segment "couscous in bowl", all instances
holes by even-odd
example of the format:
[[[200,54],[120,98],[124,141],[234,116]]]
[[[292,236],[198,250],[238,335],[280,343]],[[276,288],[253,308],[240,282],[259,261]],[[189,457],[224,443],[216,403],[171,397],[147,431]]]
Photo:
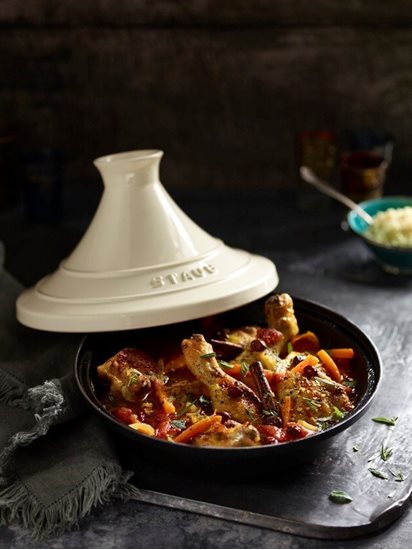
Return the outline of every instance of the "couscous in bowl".
[[[376,220],[377,227],[371,227],[354,211],[350,211],[347,216],[347,221],[350,228],[357,236],[361,238],[372,253],[377,261],[385,271],[396,274],[412,274],[412,245],[409,245],[409,232],[412,232],[412,220],[408,219],[412,205],[412,197],[396,196],[389,196],[362,202],[358,205]],[[397,224],[402,224],[402,235],[396,235]],[[401,212],[408,215],[400,216]]]

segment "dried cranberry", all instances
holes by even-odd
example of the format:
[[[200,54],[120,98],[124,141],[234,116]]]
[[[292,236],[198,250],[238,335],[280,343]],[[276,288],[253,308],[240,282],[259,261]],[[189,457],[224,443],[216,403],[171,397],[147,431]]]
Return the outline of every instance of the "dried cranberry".
[[[303,370],[303,374],[308,378],[312,378],[318,375],[318,372],[316,368],[310,365],[307,365]]]
[[[261,352],[265,350],[267,347],[264,341],[260,339],[254,339],[251,343],[250,345],[250,349],[253,351],[257,352]]]
[[[238,423],[235,421],[231,419],[225,422],[225,426],[228,428],[232,428],[238,426]]]
[[[305,359],[307,357],[304,355],[296,355],[292,358],[291,365],[292,367],[295,366]]]
[[[305,437],[308,433],[308,431],[304,428],[298,424],[293,423],[289,425],[286,429],[286,431],[288,438],[292,439],[296,439]]]
[[[199,403],[201,408],[202,412],[209,416],[210,415],[212,415],[214,411],[212,404],[208,399],[206,402],[206,400]]]
[[[219,413],[222,418],[222,423],[226,424],[227,422],[231,420],[231,417],[229,413],[225,412],[220,412],[222,413]]]
[[[279,442],[282,438],[283,434],[282,430],[274,426],[270,425],[259,425],[257,427],[261,437],[262,444],[275,444]]]
[[[269,424],[279,428],[282,426],[282,421],[280,417],[278,416],[271,416],[266,420],[268,423]]]
[[[283,339],[283,334],[275,329],[269,328],[259,328],[257,331],[257,338],[264,341],[265,344],[270,347],[274,346],[278,342]]]

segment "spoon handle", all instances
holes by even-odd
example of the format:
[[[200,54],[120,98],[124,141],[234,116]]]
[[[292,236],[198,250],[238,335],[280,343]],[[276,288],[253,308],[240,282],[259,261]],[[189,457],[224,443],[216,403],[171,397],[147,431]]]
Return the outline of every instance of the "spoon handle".
[[[306,166],[300,166],[300,174],[303,180],[317,188],[318,190],[342,203],[350,209],[353,210],[369,225],[373,223],[373,218],[356,203],[349,198],[338,191],[325,182],[318,178],[311,169]]]

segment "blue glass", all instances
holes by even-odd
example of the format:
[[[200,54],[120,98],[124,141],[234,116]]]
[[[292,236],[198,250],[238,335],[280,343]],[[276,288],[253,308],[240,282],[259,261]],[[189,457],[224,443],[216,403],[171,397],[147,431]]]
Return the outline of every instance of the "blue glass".
[[[374,255],[376,259],[382,266],[386,270],[393,273],[412,274],[412,247],[408,248],[404,248],[381,244],[376,243],[365,237],[364,233],[368,225],[358,215],[355,211],[350,211],[347,217],[348,224],[351,230],[362,239]],[[394,196],[388,196],[359,203],[359,206],[372,216],[381,211],[384,211],[390,208],[398,208],[406,206],[412,206],[412,197]]]

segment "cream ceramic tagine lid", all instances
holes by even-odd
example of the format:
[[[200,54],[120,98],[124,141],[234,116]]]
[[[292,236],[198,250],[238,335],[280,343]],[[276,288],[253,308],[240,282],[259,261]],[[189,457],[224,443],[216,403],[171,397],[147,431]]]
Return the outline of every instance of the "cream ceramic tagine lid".
[[[62,261],[58,269],[21,294],[17,301],[17,318],[23,324],[36,329],[61,332],[91,332],[120,330],[156,326],[198,318],[228,310],[247,303],[273,290],[279,281],[274,263],[266,258],[228,247],[220,240],[211,236],[194,223],[174,202],[159,181],[159,165],[163,152],[156,150],[140,150],[100,157],[94,163],[103,177],[104,192],[94,218],[80,242],[68,258]]]

